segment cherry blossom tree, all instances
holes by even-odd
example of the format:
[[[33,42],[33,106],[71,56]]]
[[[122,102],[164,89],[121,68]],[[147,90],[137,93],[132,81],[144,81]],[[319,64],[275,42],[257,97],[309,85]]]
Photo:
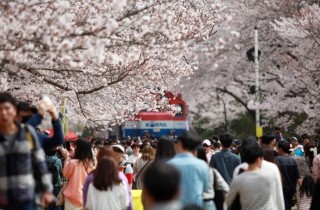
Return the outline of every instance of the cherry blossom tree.
[[[173,90],[183,77],[190,75],[197,68],[194,62],[194,56],[201,43],[214,35],[215,27],[227,19],[221,12],[221,8],[212,0],[178,0],[174,1],[164,0],[110,0],[106,1],[72,0],[30,0],[0,1],[0,64],[1,86],[3,90],[9,90],[21,100],[30,100],[35,103],[42,95],[49,95],[56,103],[60,103],[63,97],[69,97],[69,116],[75,120],[86,121],[102,125],[111,122],[120,122],[127,117],[142,109],[155,110],[159,105],[155,100],[155,95],[166,90]]]
[[[320,62],[318,54],[320,50],[320,11],[319,2],[315,1],[294,2],[290,0],[281,3],[289,3],[292,5],[291,9],[280,18],[276,20],[272,25],[279,34],[287,40],[295,45],[295,46],[292,50],[291,56],[294,62],[286,62],[285,67],[291,72],[288,72],[288,77],[297,78],[295,87],[290,92],[298,97],[300,106],[296,103],[294,107],[295,109],[308,115],[308,117],[302,128],[306,130],[309,130],[318,126],[319,118],[318,111],[319,113],[320,107],[319,103],[320,97]]]
[[[296,115],[306,115],[306,120],[297,128],[296,132],[310,132],[318,124],[319,116],[315,113],[319,112],[319,59],[317,55],[319,49],[314,38],[319,28],[316,23],[319,19],[317,12],[319,7],[309,2],[292,4],[288,1],[272,1],[245,0],[241,1],[223,1],[233,19],[227,26],[240,38],[228,42],[218,51],[212,51],[211,56],[202,56],[199,69],[195,74],[196,79],[184,83],[185,89],[184,95],[191,104],[191,112],[212,119],[213,126],[223,122],[224,114],[224,107],[226,107],[229,119],[235,118],[238,113],[246,111],[254,118],[254,109],[260,106],[263,124],[267,125],[270,121],[285,128],[290,127],[294,122]],[[260,59],[260,104],[255,103],[255,96],[248,93],[254,82],[254,74],[253,63],[248,60],[246,54],[249,49],[253,47],[253,28],[256,24],[259,30],[260,48],[262,52]],[[226,36],[224,31],[219,29],[215,38],[222,39]],[[311,23],[313,31],[306,32],[306,28],[310,28]],[[301,17],[300,23],[296,20]]]

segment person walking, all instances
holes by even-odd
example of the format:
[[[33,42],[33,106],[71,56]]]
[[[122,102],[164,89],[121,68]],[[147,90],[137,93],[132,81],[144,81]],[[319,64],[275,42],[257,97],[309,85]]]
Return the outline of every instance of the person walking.
[[[154,159],[155,156],[153,148],[150,145],[146,145],[142,150],[142,154],[140,158],[138,159],[134,165],[133,169],[134,175],[134,182],[136,186],[133,187],[136,189],[142,189],[142,178],[144,175],[144,173],[147,168]]]
[[[206,155],[207,159],[207,163],[209,164],[209,160],[210,161],[213,154],[215,153],[214,150],[211,149],[211,141],[207,139],[205,139],[202,143],[202,145],[205,150]]]
[[[196,147],[201,144],[201,139],[194,133],[188,130],[178,137],[177,148],[178,153],[175,157],[168,161],[168,163],[175,167],[180,172],[181,176],[181,182],[180,186],[181,192],[179,201],[180,200],[183,205],[195,204],[201,207],[203,206],[203,193],[208,191],[209,185],[209,174],[208,165],[203,161],[193,156],[193,152],[195,151]]]
[[[274,184],[272,190],[272,194],[271,192],[274,207],[272,208],[279,210],[284,210],[285,208],[281,178],[280,172],[277,165],[275,164],[273,152],[271,149],[267,148],[261,148],[263,149],[264,157],[261,164],[261,171],[266,173],[270,173],[274,176],[272,176],[272,182],[276,184]],[[250,148],[250,146],[254,145],[258,145],[258,143],[255,137],[248,137],[243,140],[241,145],[240,154],[242,158],[243,163],[236,167],[234,171],[233,176],[234,179],[240,175],[241,175],[240,170],[247,171],[249,166],[246,159],[246,147]]]
[[[119,177],[118,172],[118,168],[113,158],[105,156],[103,156],[99,161],[96,168],[93,173],[94,174],[94,178],[93,182],[89,185],[86,202],[85,209],[88,210],[100,210],[104,209],[121,210],[126,210],[129,205],[129,200],[126,186]]]
[[[285,208],[286,210],[290,210],[291,208],[291,204],[293,196],[296,191],[296,187],[297,183],[300,187],[301,186],[301,182],[300,173],[296,162],[294,158],[290,157],[290,145],[287,141],[283,140],[285,141],[279,141],[278,144],[278,151],[279,155],[275,159],[277,164],[279,168],[282,179],[283,192],[285,204]]]
[[[116,162],[118,165],[118,170],[124,173],[128,181],[130,188],[132,188],[133,178],[133,169],[130,163],[126,161],[123,157],[124,151],[125,151],[123,146],[118,144],[114,144],[116,145],[112,145],[112,148],[115,153],[114,152],[115,156],[114,157]]]
[[[93,172],[97,169],[94,169],[87,177],[85,182],[83,186],[83,205],[85,208],[88,193],[89,185],[93,182],[94,178],[94,174]],[[131,193],[131,189],[128,183],[128,181],[126,177],[122,171],[118,171],[118,173],[119,177],[126,187],[129,200],[129,205],[128,210],[132,210],[133,208],[132,197]],[[115,155],[113,150],[108,147],[104,147],[100,149],[97,155],[97,160],[98,164],[100,160],[102,157],[109,157],[113,159]]]
[[[132,166],[134,165],[137,159],[141,157],[140,149],[140,145],[138,143],[134,143],[132,146],[133,154],[130,155],[128,159],[128,162],[132,164]]]
[[[35,203],[36,185],[37,187],[37,191],[40,195],[41,204],[45,206],[49,205],[53,201],[52,190],[52,185],[46,163],[44,152],[39,142],[36,132],[31,126],[14,122],[17,114],[16,100],[9,92],[1,92],[0,95],[0,209],[13,210],[35,210]]]
[[[233,140],[233,138],[229,133],[228,135],[227,133],[220,136],[220,139],[222,147],[222,151],[212,155],[210,162],[210,167],[216,168],[228,184],[229,186],[231,182],[231,181],[233,177],[233,172],[235,168],[239,165],[240,165],[240,158],[236,155],[232,153],[229,149]]]
[[[244,158],[248,164],[248,169],[233,179],[230,186],[230,190],[226,196],[226,203],[229,209],[231,207],[237,196],[239,196],[241,207],[241,209],[250,209],[271,210],[278,209],[276,205],[273,201],[272,189],[275,189],[274,185],[277,184],[273,181],[274,173],[268,172],[261,170],[261,167],[263,159],[263,151],[261,147],[257,144],[251,144],[241,149],[245,151],[243,154],[245,156]]]
[[[65,160],[64,163],[63,176],[69,180],[65,189],[63,193],[65,197],[65,203],[64,210],[78,210],[82,209],[83,205],[83,197],[82,193],[83,183],[85,182],[86,178],[90,172],[94,169],[94,160],[91,148],[91,144],[87,141],[83,139],[80,139],[74,142],[74,158],[70,159],[69,152],[65,149],[61,149],[61,152]]]

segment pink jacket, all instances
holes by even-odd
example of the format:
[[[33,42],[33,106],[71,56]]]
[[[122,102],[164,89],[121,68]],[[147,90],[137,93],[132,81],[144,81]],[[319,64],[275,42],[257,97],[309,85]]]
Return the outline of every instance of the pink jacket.
[[[312,172],[312,176],[315,182],[320,178],[320,154],[318,154],[318,155],[314,157],[313,162]]]
[[[69,181],[65,190],[64,191],[64,195],[72,204],[76,206],[81,207],[83,206],[83,200],[82,188],[88,174],[89,173],[93,170],[93,166],[90,167],[86,170],[84,165],[77,159],[71,159],[65,163],[63,170],[63,176],[69,179]]]

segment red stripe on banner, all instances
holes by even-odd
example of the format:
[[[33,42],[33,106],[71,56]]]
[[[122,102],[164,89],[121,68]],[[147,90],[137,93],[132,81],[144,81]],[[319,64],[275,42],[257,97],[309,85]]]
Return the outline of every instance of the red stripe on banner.
[[[136,117],[137,120],[148,121],[182,121],[186,120],[186,117],[182,116],[178,116],[178,117],[173,116],[169,113],[163,112],[140,112]]]

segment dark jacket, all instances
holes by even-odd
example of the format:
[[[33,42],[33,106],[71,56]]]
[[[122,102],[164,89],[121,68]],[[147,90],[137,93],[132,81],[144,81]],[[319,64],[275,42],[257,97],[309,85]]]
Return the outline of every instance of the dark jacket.
[[[52,120],[53,131],[54,133],[52,137],[50,137],[44,134],[37,132],[38,137],[40,144],[46,152],[47,151],[51,150],[54,148],[62,144],[64,139],[64,137],[61,124],[60,119],[56,119],[58,120]],[[41,124],[41,122],[43,118],[40,114],[37,113],[33,115],[33,116],[28,122],[28,124],[34,127],[36,127]]]

